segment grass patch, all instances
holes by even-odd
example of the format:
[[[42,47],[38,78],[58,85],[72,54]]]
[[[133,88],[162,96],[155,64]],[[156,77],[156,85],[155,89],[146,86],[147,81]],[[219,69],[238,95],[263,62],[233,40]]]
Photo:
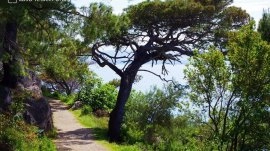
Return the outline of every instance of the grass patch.
[[[81,109],[79,110],[75,110],[71,112],[77,117],[77,118],[81,124],[89,128],[107,128],[108,120],[110,120],[106,117],[98,118],[93,115],[94,114],[82,115],[81,113]]]
[[[54,127],[53,129],[47,132],[45,132],[45,136],[52,139],[56,139],[57,137],[57,129]]]
[[[109,143],[107,139],[107,135],[108,123],[109,118],[107,117],[103,117],[99,118],[95,116],[92,114],[83,115],[81,114],[81,110],[74,110],[76,111],[72,111],[72,112],[81,124],[88,128],[91,128],[95,139],[96,140],[108,149],[112,151],[139,151],[141,150],[138,146],[134,145],[125,145],[113,143]]]

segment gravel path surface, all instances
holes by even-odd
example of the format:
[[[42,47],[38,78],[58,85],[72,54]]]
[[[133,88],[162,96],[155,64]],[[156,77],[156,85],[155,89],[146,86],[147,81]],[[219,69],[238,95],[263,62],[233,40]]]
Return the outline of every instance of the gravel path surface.
[[[53,114],[53,119],[54,125],[57,129],[58,134],[57,138],[54,142],[56,143],[57,149],[59,151],[106,151],[106,149],[102,146],[94,141],[93,138],[90,128],[86,128],[79,124],[79,123],[71,112],[69,112],[66,106],[58,100],[50,100],[50,104],[52,108]]]

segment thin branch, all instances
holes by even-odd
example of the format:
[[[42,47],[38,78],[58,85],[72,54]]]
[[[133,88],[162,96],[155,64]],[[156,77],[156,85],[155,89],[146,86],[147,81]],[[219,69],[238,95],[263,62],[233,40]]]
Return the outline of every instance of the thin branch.
[[[95,50],[102,55],[103,55],[111,59],[122,59],[129,58],[126,56],[122,56],[116,57],[118,56],[112,56],[106,53],[102,52],[97,49]]]
[[[122,69],[123,70],[127,69],[125,68],[130,64],[128,63],[135,61],[133,59],[129,59],[126,61],[122,63],[126,63],[125,64]]]
[[[162,81],[169,82],[175,82],[172,80],[168,80],[162,77],[160,77],[162,76],[151,71],[144,69],[140,69],[137,71],[142,71],[150,73],[156,76],[162,80]]]

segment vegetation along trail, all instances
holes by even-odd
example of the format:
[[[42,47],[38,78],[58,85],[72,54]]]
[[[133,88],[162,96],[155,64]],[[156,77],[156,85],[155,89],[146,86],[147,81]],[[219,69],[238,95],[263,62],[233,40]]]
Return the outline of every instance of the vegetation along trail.
[[[57,148],[58,151],[90,151],[88,150],[95,151],[105,151],[106,149],[100,145],[95,142],[92,135],[91,130],[80,125],[73,115],[73,114],[68,111],[67,107],[60,102],[60,100],[50,100],[50,104],[52,108],[54,125],[57,129],[58,135],[56,140],[55,141]]]

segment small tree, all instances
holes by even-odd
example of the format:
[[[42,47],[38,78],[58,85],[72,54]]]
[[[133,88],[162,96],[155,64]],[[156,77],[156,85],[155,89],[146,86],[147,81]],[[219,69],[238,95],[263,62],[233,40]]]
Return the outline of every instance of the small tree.
[[[254,31],[254,22],[243,28],[238,32],[235,32],[230,35],[229,42],[229,59],[232,67],[232,74],[235,76],[232,80],[237,95],[240,101],[236,104],[238,108],[236,111],[240,113],[237,114],[238,118],[234,122],[235,129],[233,133],[233,136],[231,149],[236,150],[248,150],[246,149],[258,150],[269,149],[270,147],[269,132],[267,132],[270,126],[269,121],[270,114],[269,110],[270,104],[269,105],[270,77],[269,75],[270,71],[270,45],[263,40],[258,33]]]
[[[269,8],[268,10],[264,10],[263,13],[262,17],[259,22],[258,28],[258,32],[261,33],[262,39],[267,41],[270,42],[270,15]]]
[[[191,59],[190,65],[186,71],[186,76],[191,89],[190,98],[194,104],[198,106],[201,110],[203,115],[205,116],[203,125],[207,125],[210,133],[209,140],[218,145],[216,146],[218,150],[255,150],[268,149],[270,144],[268,131],[266,132],[269,128],[269,100],[269,82],[270,78],[269,74],[270,70],[269,58],[270,54],[270,47],[262,40],[257,32],[253,31],[254,24],[252,23],[243,28],[238,32],[232,32],[229,36],[229,42],[228,47],[229,53],[228,57],[224,57],[221,52],[212,48],[208,53],[195,56]]]
[[[141,66],[151,61],[153,65],[160,61],[162,64],[162,73],[167,74],[165,63],[171,63],[180,62],[183,55],[189,56],[193,55],[193,48],[201,49],[210,43],[213,43],[220,46],[226,41],[226,31],[237,28],[248,22],[249,18],[247,14],[239,8],[233,7],[227,7],[231,2],[231,0],[221,1],[209,0],[211,1],[183,0],[167,0],[165,1],[146,1],[130,7],[126,9],[124,13],[120,16],[113,15],[111,8],[101,4],[94,4],[90,6],[89,15],[85,20],[84,31],[84,40],[90,44],[95,39],[92,49],[92,58],[102,67],[107,66],[117,73],[121,78],[120,86],[116,104],[110,115],[109,126],[109,135],[110,141],[120,141],[120,129],[124,113],[124,107],[130,94],[137,72],[141,70]],[[115,49],[111,52],[106,52],[105,46],[110,46]],[[121,67],[116,64],[121,62],[125,64]]]
[[[209,131],[209,139],[214,142],[215,146],[210,146],[213,147],[217,146],[219,150],[224,150],[229,141],[228,139],[228,135],[230,132],[230,125],[232,125],[232,119],[229,117],[236,113],[232,112],[232,111],[236,102],[238,101],[236,94],[231,82],[232,76],[230,72],[230,67],[226,64],[224,55],[218,50],[214,48],[210,48],[209,52],[202,54],[198,54],[192,57],[185,71],[186,78],[190,87],[190,91],[189,96],[192,103],[200,109],[201,117],[203,122],[207,123]]]
[[[116,88],[112,85],[107,83],[108,84],[102,84],[100,80],[99,82],[99,79],[95,79],[93,78],[86,82],[79,93],[78,98],[78,100],[82,101],[84,104],[88,105],[92,108],[94,112],[98,110],[100,110],[109,111],[113,109],[114,105],[116,100],[117,92]]]

